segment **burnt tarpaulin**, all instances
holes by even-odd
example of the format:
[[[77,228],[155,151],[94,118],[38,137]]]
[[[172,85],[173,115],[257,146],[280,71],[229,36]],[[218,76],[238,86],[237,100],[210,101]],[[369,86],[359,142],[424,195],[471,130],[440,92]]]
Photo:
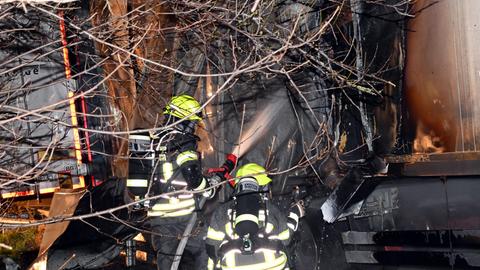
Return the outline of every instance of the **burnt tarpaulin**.
[[[353,40],[332,43],[337,54],[342,55],[342,47],[349,52],[344,55],[355,68],[356,81],[353,87],[347,88],[339,95],[340,112],[335,121],[340,124],[340,150],[344,150],[347,159],[353,159],[366,158],[366,139],[365,128],[360,116],[361,102],[365,107],[365,113],[371,127],[373,135],[373,151],[378,155],[382,156],[396,151],[403,146],[398,143],[401,135],[403,72],[404,66],[405,16],[408,12],[408,3],[396,0],[383,1],[379,3],[355,0],[350,2],[352,6],[350,11],[357,16],[352,16],[351,20],[341,26],[340,31],[353,39],[354,35],[354,21],[358,20],[358,42],[360,46],[355,50],[347,50]]]
[[[205,118],[200,130],[202,141],[208,140],[212,149],[204,152],[204,167],[217,167],[223,160],[225,154],[232,153],[239,156],[239,165],[254,162],[266,167],[274,179],[274,189],[282,189],[287,176],[287,169],[294,167],[303,159],[302,165],[289,172],[293,172],[308,168],[309,172],[317,169],[314,165],[327,147],[327,135],[329,135],[329,114],[331,105],[326,88],[324,71],[309,67],[296,69],[282,74],[282,65],[272,65],[269,72],[250,72],[240,73],[231,84],[223,85],[229,76],[219,76],[215,75],[235,71],[236,62],[247,61],[253,52],[248,50],[259,50],[258,54],[263,55],[260,45],[269,50],[280,46],[282,35],[288,36],[290,30],[295,28],[299,37],[321,28],[323,0],[313,4],[309,1],[277,1],[276,5],[264,20],[271,22],[272,30],[280,33],[278,38],[266,39],[261,43],[249,44],[250,40],[243,37],[238,26],[243,31],[254,31],[257,24],[253,21],[246,25],[228,26],[225,22],[218,25],[217,33],[218,37],[212,40],[206,48],[204,44],[195,42],[196,30],[186,32],[183,36],[179,36],[178,65],[193,74],[213,74],[211,78],[176,74],[174,81],[174,93],[189,93],[203,102],[216,95],[205,108]],[[289,50],[284,53],[282,60],[293,66],[308,60],[309,55],[299,50]],[[304,48],[315,58],[315,48]],[[234,38],[237,52],[230,49]],[[233,3],[225,3],[225,7],[235,8]],[[227,18],[233,15],[225,13]],[[306,162],[305,157],[312,159]]]
[[[335,176],[334,189],[322,207],[322,211],[325,220],[332,222],[342,215],[346,209],[355,204],[361,205],[362,201],[369,193],[376,183],[369,178],[363,181],[362,175],[368,176],[387,171],[386,163],[381,159],[386,155],[401,150],[401,127],[402,89],[405,25],[404,14],[409,6],[405,3],[401,4],[396,1],[387,1],[381,4],[355,0],[350,2],[351,21],[346,22],[339,31],[347,34],[352,39],[348,41],[333,43],[334,51],[340,55],[340,48],[345,48],[352,44],[356,45],[355,50],[350,50],[345,56],[353,65],[351,72],[356,81],[339,93],[336,93],[337,100],[335,112],[334,131],[339,154],[329,155],[331,160],[340,159],[342,166],[331,166],[331,162],[322,164],[322,169],[333,169],[336,173],[326,172],[328,176]],[[364,189],[362,185],[366,180],[369,185],[364,185],[368,191],[358,192]]]

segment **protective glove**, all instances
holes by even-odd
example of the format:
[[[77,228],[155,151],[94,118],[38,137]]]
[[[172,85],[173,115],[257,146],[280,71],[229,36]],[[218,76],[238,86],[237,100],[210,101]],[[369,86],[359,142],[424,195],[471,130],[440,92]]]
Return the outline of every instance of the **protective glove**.
[[[237,156],[236,156],[233,154],[227,154],[226,157],[226,159],[223,165],[221,167],[225,169],[225,173],[224,175],[225,179],[229,178],[229,174],[235,169],[237,162]]]
[[[213,188],[210,188],[211,187],[216,185],[222,181],[221,177],[218,175],[216,174],[212,176],[207,178],[206,177],[207,184],[206,188],[209,188],[211,189],[206,190],[202,195],[208,199],[212,199],[215,195],[217,187]]]
[[[237,157],[235,155],[231,154],[227,154],[225,162],[223,163],[221,167],[217,168],[211,168],[208,170],[208,174],[214,174],[218,175],[221,179],[223,181],[231,178],[230,173],[235,169],[237,161]]]
[[[290,211],[296,213],[300,219],[302,217],[305,215],[305,204],[303,200],[308,194],[307,189],[305,186],[297,186],[293,191],[293,198],[295,202],[295,203],[291,205],[291,207]]]
[[[305,215],[305,207],[304,202],[303,200],[299,200],[291,206],[291,212],[295,212],[298,216],[300,218],[304,217]]]
[[[299,224],[299,219],[305,216],[305,210],[303,200],[302,200],[295,202],[290,208],[290,212],[287,218],[287,225],[291,230],[295,232],[298,228]]]

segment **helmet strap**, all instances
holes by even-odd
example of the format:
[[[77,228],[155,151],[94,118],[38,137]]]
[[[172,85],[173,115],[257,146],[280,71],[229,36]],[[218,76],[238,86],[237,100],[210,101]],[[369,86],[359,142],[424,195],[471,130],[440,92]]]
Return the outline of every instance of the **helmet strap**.
[[[164,125],[169,125],[179,120],[180,120],[180,119],[170,114],[164,114],[165,116],[164,121]]]
[[[174,126],[175,129],[183,133],[187,133],[191,134],[195,133],[195,130],[197,125],[197,121],[188,120],[184,120]],[[170,125],[182,119],[172,115],[165,115],[167,116],[164,121],[164,125]]]
[[[176,125],[176,129],[184,133],[188,133],[191,134],[195,133],[195,131],[197,123],[196,121],[186,120]]]

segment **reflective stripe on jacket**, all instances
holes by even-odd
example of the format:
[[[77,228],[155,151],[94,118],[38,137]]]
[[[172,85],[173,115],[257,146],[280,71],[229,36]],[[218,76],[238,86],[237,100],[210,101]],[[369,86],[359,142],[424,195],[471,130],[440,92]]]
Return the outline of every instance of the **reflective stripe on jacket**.
[[[287,264],[287,258],[286,254],[282,251],[278,251],[269,249],[261,249],[256,250],[253,254],[249,255],[243,255],[240,250],[237,249],[231,250],[227,253],[223,257],[220,262],[220,268],[223,270],[283,270]]]
[[[198,161],[199,157],[198,153],[194,151],[189,150],[179,153],[178,155],[167,158],[159,158],[161,164],[162,172],[160,180],[160,185],[168,185],[166,192],[182,190],[187,188],[188,184],[181,173],[174,173],[184,164],[189,161]],[[183,193],[185,194],[165,195],[160,197],[151,208],[146,215],[154,217],[177,217],[191,214],[195,209],[195,199],[193,194],[189,193]],[[203,185],[202,189],[206,187],[206,181],[204,178],[202,184]]]
[[[151,139],[148,133],[146,134],[130,134],[128,138],[129,152],[128,169],[129,173],[126,184],[127,189],[132,196],[137,200],[143,199],[146,194],[153,171],[153,165],[155,161],[155,152],[152,147]]]
[[[274,270],[288,269],[287,256],[284,251],[273,249],[268,247],[256,249],[254,254],[249,255],[245,255],[241,253],[240,249],[234,248],[224,253],[222,258],[215,258],[222,247],[231,241],[238,239],[238,235],[235,234],[232,214],[233,202],[230,202],[223,205],[216,210],[213,215],[207,233],[207,237],[206,244],[214,247],[216,256],[208,255],[212,258],[209,259],[208,269],[248,270],[265,270],[269,269]],[[260,230],[257,237],[262,239],[276,241],[281,241],[284,247],[288,245],[291,235],[291,231],[287,225],[287,221],[285,217],[278,208],[270,203],[267,203],[267,210],[263,209],[259,211],[258,219]],[[215,268],[214,258],[217,264]]]

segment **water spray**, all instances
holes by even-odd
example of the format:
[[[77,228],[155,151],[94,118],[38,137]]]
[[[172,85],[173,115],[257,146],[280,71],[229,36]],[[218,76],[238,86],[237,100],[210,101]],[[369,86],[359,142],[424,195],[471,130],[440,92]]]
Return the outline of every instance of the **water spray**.
[[[240,158],[250,151],[254,145],[258,143],[272,127],[276,119],[280,116],[279,113],[282,108],[287,105],[287,99],[283,98],[278,98],[270,101],[270,103],[251,121],[249,126],[245,132],[241,132],[240,137],[239,143],[235,147],[232,152],[234,154],[239,158]]]

